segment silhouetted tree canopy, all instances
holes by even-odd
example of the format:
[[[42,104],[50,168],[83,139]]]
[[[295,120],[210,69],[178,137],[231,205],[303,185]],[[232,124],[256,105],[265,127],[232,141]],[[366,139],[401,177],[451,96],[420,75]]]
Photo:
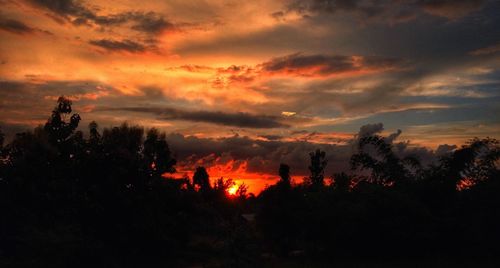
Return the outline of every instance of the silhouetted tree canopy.
[[[392,144],[386,142],[384,138],[376,135],[359,138],[358,152],[351,157],[351,163],[352,169],[358,168],[371,170],[371,174],[370,179],[377,184],[389,184],[397,182],[406,181],[412,176],[411,168],[418,168],[420,165],[419,161],[415,158],[409,156],[401,159],[394,154]]]
[[[197,167],[195,172],[193,176],[193,184],[199,187],[200,189],[200,191],[207,191],[211,189],[210,183],[209,180],[209,175],[204,167]]]
[[[191,183],[188,177],[174,178],[176,162],[164,134],[155,128],[146,130],[140,126],[121,125],[100,130],[96,122],[90,122],[87,134],[77,129],[81,117],[73,113],[71,100],[61,97],[46,124],[18,134],[6,143],[0,130],[0,267],[57,267],[90,266],[96,263],[111,267],[135,267],[153,264],[163,267],[180,267],[202,265],[217,267],[265,267],[284,260],[300,261],[305,265],[333,266],[323,264],[347,258],[403,259],[417,256],[454,260],[465,256],[482,260],[492,260],[499,256],[500,227],[500,143],[494,138],[475,138],[429,165],[423,166],[412,156],[401,157],[395,152],[390,139],[375,135],[359,137],[356,152],[351,159],[352,171],[334,173],[329,184],[324,183],[324,174],[328,155],[319,149],[303,157],[310,159],[310,175],[304,182],[291,184],[290,167],[281,163],[276,176],[279,180],[265,189],[257,196],[248,193],[248,185],[240,183],[234,195],[227,194],[236,185],[234,180],[222,177],[211,181],[205,167],[196,168]]]

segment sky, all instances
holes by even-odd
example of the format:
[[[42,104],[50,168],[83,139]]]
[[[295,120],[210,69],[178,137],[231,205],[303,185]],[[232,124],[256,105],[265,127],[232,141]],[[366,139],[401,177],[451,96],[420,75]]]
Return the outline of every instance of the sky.
[[[97,121],[101,129],[124,123],[157,128],[167,133],[167,140],[178,161],[176,176],[190,175],[196,166],[206,166],[212,178],[223,177],[247,184],[254,193],[275,181],[280,162],[290,164],[293,178],[307,176],[308,153],[318,148],[327,152],[329,164],[326,175],[348,169],[348,160],[359,137],[369,134],[384,134],[400,154],[415,154],[428,161],[474,137],[500,137],[500,0],[286,0],[268,1],[198,0],[145,1],[119,0],[97,1],[55,0],[0,1],[0,128],[9,136],[45,123],[58,97],[64,95],[73,100],[73,109],[83,117],[79,127],[85,132],[90,121]]]

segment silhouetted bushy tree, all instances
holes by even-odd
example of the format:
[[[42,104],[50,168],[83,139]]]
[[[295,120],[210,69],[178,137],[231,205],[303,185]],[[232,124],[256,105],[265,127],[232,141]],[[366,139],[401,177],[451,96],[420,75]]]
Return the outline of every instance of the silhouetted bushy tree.
[[[146,136],[143,147],[143,155],[145,163],[146,171],[150,176],[156,177],[160,176],[165,173],[174,173],[175,171],[174,165],[176,164],[176,160],[171,157],[171,153],[167,143],[165,133],[160,134],[158,130],[153,128],[149,130]]]
[[[392,151],[392,144],[386,142],[384,138],[376,135],[360,138],[358,145],[358,152],[352,156],[350,161],[353,170],[358,168],[371,170],[371,174],[369,179],[378,184],[392,184],[398,182],[404,182],[409,180],[412,176],[411,168],[416,168],[420,167],[420,164],[416,158],[409,156],[404,158],[400,158]],[[373,152],[369,152],[371,148]]]
[[[52,112],[51,116],[45,125],[43,129],[47,132],[49,141],[55,144],[59,144],[64,142],[71,136],[78,126],[81,119],[79,115],[75,113],[71,115],[68,122],[66,119],[72,112],[72,101],[62,95],[57,101],[57,105]]]
[[[199,187],[200,191],[205,192],[209,191],[211,188],[209,179],[209,175],[204,167],[197,167],[195,172],[193,176],[193,184]]]

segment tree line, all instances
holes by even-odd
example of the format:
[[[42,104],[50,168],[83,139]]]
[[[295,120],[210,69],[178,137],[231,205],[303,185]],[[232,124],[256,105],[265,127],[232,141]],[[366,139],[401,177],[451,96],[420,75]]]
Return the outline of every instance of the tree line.
[[[18,265],[86,266],[95,262],[118,267],[146,264],[163,264],[182,267],[197,264],[216,267],[260,266],[275,259],[290,259],[331,261],[346,258],[450,258],[463,256],[492,259],[499,255],[500,217],[499,142],[492,138],[474,138],[460,148],[442,156],[437,162],[424,166],[414,157],[401,157],[395,153],[390,142],[378,135],[360,137],[356,142],[356,151],[350,159],[352,171],[326,175],[327,155],[321,149],[310,153],[309,176],[300,183],[293,183],[291,179],[292,169],[284,163],[277,167],[279,182],[266,188],[257,196],[247,194],[247,186],[240,186],[235,197],[228,197],[227,190],[235,184],[232,180],[221,178],[212,180],[204,167],[197,167],[192,178],[172,179],[167,175],[175,173],[176,162],[167,143],[165,134],[153,128],[146,131],[142,127],[125,125],[100,130],[96,122],[89,123],[87,135],[77,129],[82,118],[73,112],[70,99],[60,97],[46,124],[29,131],[18,133],[8,144],[4,144],[4,135],[0,133],[0,264]]]

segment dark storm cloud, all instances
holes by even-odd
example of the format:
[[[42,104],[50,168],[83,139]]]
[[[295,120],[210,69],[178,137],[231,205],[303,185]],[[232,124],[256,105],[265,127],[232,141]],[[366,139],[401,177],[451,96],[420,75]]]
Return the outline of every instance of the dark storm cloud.
[[[115,14],[105,15],[107,16],[98,15],[96,11],[90,8],[79,1],[69,0],[29,0],[28,2],[37,7],[45,9],[51,12],[58,17],[57,20],[62,21],[70,21],[76,25],[88,25],[91,23],[101,26],[116,26],[126,24],[130,24],[130,28],[136,31],[148,34],[157,34],[167,30],[171,30],[176,29],[176,26],[171,22],[167,20],[160,14],[153,12],[126,12]]]
[[[123,107],[121,108],[101,108],[100,111],[125,111],[136,112],[151,113],[159,116],[159,119],[166,120],[184,120],[188,121],[209,123],[228,126],[233,126],[247,128],[285,128],[289,126],[279,121],[279,117],[264,115],[255,115],[241,112],[237,113],[228,113],[217,111],[189,111],[172,108],[160,108],[138,107]]]
[[[103,48],[109,51],[124,51],[132,53],[136,53],[143,52],[147,50],[147,47],[144,45],[134,41],[125,39],[120,41],[107,39],[102,39],[98,40],[93,40],[89,41],[90,44],[99,47]]]

